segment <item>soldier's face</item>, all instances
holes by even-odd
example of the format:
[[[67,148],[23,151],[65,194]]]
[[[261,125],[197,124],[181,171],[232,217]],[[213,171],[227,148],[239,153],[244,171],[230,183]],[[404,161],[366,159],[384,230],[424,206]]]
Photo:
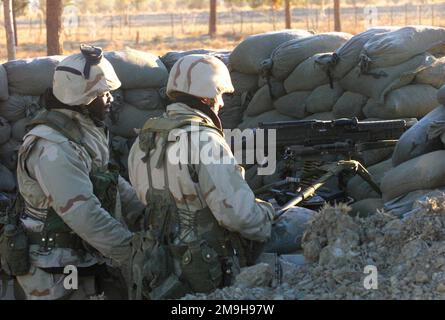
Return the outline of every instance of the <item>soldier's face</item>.
[[[106,114],[110,112],[111,104],[114,100],[110,92],[107,92],[102,95],[97,97],[88,107],[91,116],[101,121],[105,120],[105,118]]]

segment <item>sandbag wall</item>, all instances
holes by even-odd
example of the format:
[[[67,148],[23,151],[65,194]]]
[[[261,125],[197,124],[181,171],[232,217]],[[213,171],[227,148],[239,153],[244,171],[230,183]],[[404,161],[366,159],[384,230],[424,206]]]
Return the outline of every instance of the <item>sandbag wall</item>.
[[[165,89],[168,77],[168,70],[157,56],[128,48],[122,51],[110,52],[105,53],[106,58],[110,61],[122,83],[121,88],[113,93],[115,100],[112,107],[112,111],[106,121],[110,129],[112,158],[122,168],[122,174],[126,176],[128,152],[137,134],[134,128],[140,128],[148,118],[162,114],[166,106]],[[10,192],[14,190],[16,183],[14,178],[16,166],[17,152],[25,132],[25,128],[32,117],[42,106],[41,97],[48,88],[52,87],[52,80],[55,68],[64,57],[59,56],[10,61],[0,66],[0,192]]]

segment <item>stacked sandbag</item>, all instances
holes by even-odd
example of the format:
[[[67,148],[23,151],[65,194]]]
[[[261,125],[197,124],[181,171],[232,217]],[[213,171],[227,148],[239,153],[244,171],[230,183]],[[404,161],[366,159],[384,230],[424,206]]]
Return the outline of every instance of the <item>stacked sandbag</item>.
[[[301,39],[291,40],[279,46],[272,54],[268,64],[265,61],[264,66],[268,65],[271,77],[277,80],[282,80],[286,94],[278,99],[274,103],[274,108],[279,112],[297,119],[304,119],[315,114],[322,116],[332,112],[334,106],[344,92],[340,85],[331,78],[326,67],[318,63],[318,60],[334,51],[351,39],[352,35],[346,33],[334,32],[315,35]]]
[[[307,59],[319,53],[332,52],[348,41],[353,36],[349,34],[338,32],[333,32],[329,33],[323,33],[300,39],[293,39],[284,43],[277,47],[271,55],[270,61],[271,69],[271,73],[274,78],[284,81],[297,66]]]
[[[222,122],[224,128],[235,128],[243,122],[243,127],[247,124],[253,124],[259,122],[251,119],[258,117],[264,118],[263,114],[274,110],[274,101],[286,94],[282,80],[262,76],[265,69],[263,63],[268,60],[275,49],[282,44],[288,41],[311,36],[313,34],[303,30],[287,30],[285,31],[271,32],[250,36],[241,42],[231,53],[229,57],[229,67],[233,84],[235,89],[235,94],[224,97],[225,105],[220,114]]]
[[[144,52],[128,48],[122,51],[106,52],[105,56],[113,66],[122,84],[119,90],[113,93],[114,100],[111,111],[106,121],[112,135],[111,153],[113,158],[113,161],[119,165],[123,176],[126,176],[127,170],[127,163],[128,153],[123,151],[122,146],[126,144],[122,141],[132,141],[137,135],[139,130],[149,118],[160,116],[165,110],[167,102],[165,91],[169,73],[167,68],[160,58],[148,52]]]
[[[445,43],[445,28],[421,26],[410,26],[390,30],[379,28],[369,30],[352,38],[348,43],[338,50],[339,54],[346,49],[352,48],[349,62],[336,53],[329,57],[320,57],[318,61],[328,67],[334,79],[338,80],[342,88],[347,91],[362,95],[369,99],[362,111],[363,116],[370,118],[390,119],[405,118],[421,118],[434,109],[438,104],[436,97],[438,87],[444,83],[439,73],[443,64],[442,59],[438,59],[433,55],[442,51]]]
[[[420,190],[440,188],[445,186],[445,167],[443,164],[443,160],[445,156],[445,150],[439,150],[430,152],[404,162],[387,172],[383,179],[382,178],[381,187],[384,201],[386,202],[414,191]]]
[[[7,72],[4,66],[2,65],[0,65],[0,101],[5,101],[9,98],[8,81],[7,76]]]
[[[392,158],[392,162],[395,167],[402,163],[427,153],[443,149],[443,144],[441,140],[442,131],[444,127],[445,119],[445,106],[439,106],[424,117],[401,136],[397,144]],[[439,128],[434,128],[439,125]]]

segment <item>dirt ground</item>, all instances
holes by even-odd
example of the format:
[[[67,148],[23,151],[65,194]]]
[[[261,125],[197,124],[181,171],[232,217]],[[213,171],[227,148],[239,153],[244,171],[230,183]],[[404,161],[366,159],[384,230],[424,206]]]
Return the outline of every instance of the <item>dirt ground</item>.
[[[263,267],[259,265],[250,270],[245,270],[234,286],[218,290],[208,295],[189,295],[184,299],[263,299],[267,300],[280,299],[405,299],[445,299],[445,204],[445,196],[426,200],[416,205],[419,210],[409,217],[403,220],[383,212],[377,212],[365,218],[352,217],[348,214],[350,210],[348,206],[326,207],[315,216],[306,233],[303,242],[304,254],[307,264],[298,266],[284,262],[282,283],[278,285],[274,278],[273,266]],[[376,281],[372,282],[368,276],[372,274],[369,268],[376,270]],[[251,273],[256,275],[255,279],[249,279]]]

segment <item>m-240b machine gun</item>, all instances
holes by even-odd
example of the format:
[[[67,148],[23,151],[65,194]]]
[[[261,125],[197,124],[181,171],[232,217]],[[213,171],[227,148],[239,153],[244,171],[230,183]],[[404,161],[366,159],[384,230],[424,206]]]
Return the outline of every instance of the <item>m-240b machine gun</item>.
[[[265,186],[255,191],[257,195],[274,189],[278,186],[282,187],[289,184],[298,186],[292,190],[285,193],[289,199],[277,213],[277,218],[291,207],[303,203],[316,195],[317,191],[321,189],[329,179],[347,172],[360,175],[377,193],[381,194],[380,188],[373,180],[370,174],[362,164],[362,152],[369,150],[394,147],[403,133],[418,120],[413,119],[408,121],[404,120],[358,121],[357,117],[352,119],[340,119],[329,121],[312,120],[308,121],[292,121],[260,123],[259,128],[265,130],[266,134],[270,130],[275,130],[276,138],[274,142],[276,150],[282,153],[285,160],[317,163],[311,170],[302,170],[299,176],[287,177],[283,180]],[[270,143],[266,137],[264,144]],[[337,196],[343,192],[336,191]],[[335,197],[328,200],[336,200]]]

